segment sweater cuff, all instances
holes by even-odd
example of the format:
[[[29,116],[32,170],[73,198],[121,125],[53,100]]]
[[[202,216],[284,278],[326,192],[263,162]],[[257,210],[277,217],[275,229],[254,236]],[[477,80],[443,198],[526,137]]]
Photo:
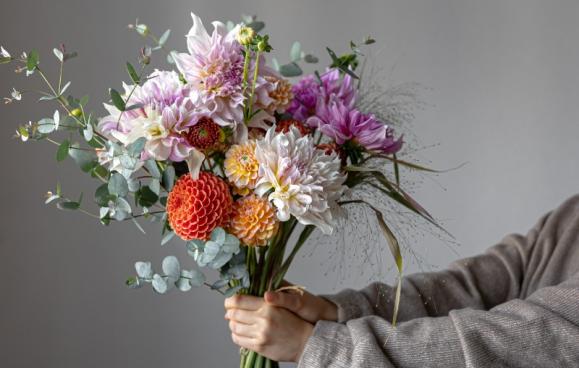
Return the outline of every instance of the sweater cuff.
[[[372,315],[373,311],[372,307],[362,293],[351,289],[346,289],[336,294],[330,295],[322,295],[320,296],[335,304],[338,310],[338,323],[344,323],[350,320],[359,318],[368,315]]]
[[[351,367],[351,359],[353,351],[353,346],[347,326],[338,323],[326,321],[318,321],[315,326],[312,334],[308,340],[301,355],[297,368],[321,367],[334,368],[347,368]]]

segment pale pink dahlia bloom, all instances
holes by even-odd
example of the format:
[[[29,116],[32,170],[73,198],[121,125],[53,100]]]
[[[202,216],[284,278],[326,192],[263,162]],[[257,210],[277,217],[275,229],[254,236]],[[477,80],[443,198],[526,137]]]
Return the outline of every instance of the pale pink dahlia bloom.
[[[341,165],[340,158],[334,153],[329,155],[315,147],[315,143],[311,136],[302,136],[298,130],[292,127],[287,133],[275,133],[275,127],[268,130],[265,137],[256,143],[255,157],[259,163],[258,180],[255,191],[258,195],[262,196],[273,189],[268,197],[277,209],[277,215],[280,221],[287,221],[292,214],[302,224],[311,224],[317,226],[324,234],[331,234],[335,225],[334,222],[338,208],[337,202],[346,189],[344,183],[346,176],[340,169]]]
[[[112,105],[104,104],[110,115],[100,119],[98,130],[109,138],[126,146],[142,138],[147,139],[141,158],[145,160],[151,158],[161,161],[170,160],[175,162],[186,161],[194,172],[204,156],[187,141],[185,134],[191,126],[195,125],[203,114],[198,111],[190,97],[190,89],[182,84],[177,73],[172,71],[154,71],[142,86],[137,86],[126,103],[127,107],[135,104],[141,107],[122,112]],[[135,86],[123,84],[124,90],[123,98],[126,100]]]
[[[243,121],[243,108],[245,100],[243,93],[243,72],[244,60],[243,49],[236,39],[239,29],[238,25],[229,32],[223,22],[212,22],[214,29],[210,36],[200,18],[192,13],[193,25],[186,37],[189,53],[179,53],[174,55],[174,59],[179,70],[183,75],[196,99],[195,104],[218,124],[224,126],[231,125]],[[271,71],[260,64],[260,75],[257,81],[255,103],[267,107],[272,101],[267,92],[272,88],[264,76]],[[253,76],[253,64],[248,75]]]

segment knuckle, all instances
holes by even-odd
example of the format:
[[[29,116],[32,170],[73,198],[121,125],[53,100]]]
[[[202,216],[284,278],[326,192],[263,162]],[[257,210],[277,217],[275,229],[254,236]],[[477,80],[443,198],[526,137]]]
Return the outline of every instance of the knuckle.
[[[235,333],[237,330],[237,324],[235,322],[231,321],[229,323],[229,327],[232,333]]]

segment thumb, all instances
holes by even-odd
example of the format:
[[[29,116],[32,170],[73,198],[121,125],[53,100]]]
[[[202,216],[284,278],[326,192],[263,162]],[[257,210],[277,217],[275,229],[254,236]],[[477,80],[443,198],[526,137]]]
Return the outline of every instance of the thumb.
[[[295,313],[298,313],[302,306],[302,296],[298,294],[293,293],[281,292],[276,292],[268,291],[264,296],[266,303],[275,306],[287,309]]]

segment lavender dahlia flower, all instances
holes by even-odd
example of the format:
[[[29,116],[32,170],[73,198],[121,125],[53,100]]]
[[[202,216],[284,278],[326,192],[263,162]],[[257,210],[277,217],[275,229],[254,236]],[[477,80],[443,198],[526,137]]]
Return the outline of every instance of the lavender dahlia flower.
[[[147,140],[141,158],[145,160],[151,158],[162,161],[169,160],[176,162],[187,161],[192,177],[196,178],[204,158],[203,154],[188,142],[185,134],[191,126],[195,126],[203,114],[197,110],[190,97],[190,90],[181,83],[176,72],[155,71],[141,87],[137,85],[127,103],[128,106],[138,104],[142,107],[123,112],[119,111],[115,106],[104,104],[110,115],[103,118],[99,123],[98,130],[113,141],[128,145],[143,137]],[[128,97],[133,86],[124,84],[124,99]]]
[[[188,53],[175,54],[174,59],[179,70],[185,78],[195,98],[195,105],[218,124],[224,126],[243,121],[243,109],[245,98],[243,94],[243,74],[244,60],[243,49],[236,39],[239,29],[238,25],[229,32],[222,22],[213,22],[214,29],[213,34],[209,35],[200,18],[192,13],[193,25],[187,36]],[[268,106],[272,101],[267,92],[269,83],[261,75],[268,70],[260,64],[260,76],[257,81],[255,102],[263,106]]]
[[[370,114],[365,114],[354,108],[349,107],[337,101],[332,101],[327,104],[323,103],[319,103],[317,107],[317,115],[309,118],[306,122],[309,126],[318,129],[324,134],[333,139],[337,143],[341,145],[347,142],[352,142],[360,145],[367,150],[389,154],[395,153],[399,151],[403,144],[402,137],[395,139],[393,129],[382,122],[378,121],[374,115]]]
[[[352,79],[348,74],[342,77],[338,69],[334,68],[328,70],[321,76],[319,81],[314,75],[306,76],[293,86],[292,90],[294,98],[287,111],[296,119],[303,121],[312,116],[317,115],[317,107],[320,103],[325,104],[336,100],[341,102],[348,107],[353,107],[356,100],[356,91]]]
[[[153,158],[157,160],[171,160],[177,162],[185,160],[190,154],[193,149],[182,133],[197,122],[199,115],[189,97],[189,90],[184,88],[175,72],[155,71],[142,86],[137,86],[127,102],[127,106],[139,104],[140,108],[122,112],[112,105],[104,104],[110,115],[101,119],[98,128],[104,135],[125,145],[129,144],[142,137],[147,138],[142,159]],[[128,97],[133,86],[124,84],[124,95]]]

